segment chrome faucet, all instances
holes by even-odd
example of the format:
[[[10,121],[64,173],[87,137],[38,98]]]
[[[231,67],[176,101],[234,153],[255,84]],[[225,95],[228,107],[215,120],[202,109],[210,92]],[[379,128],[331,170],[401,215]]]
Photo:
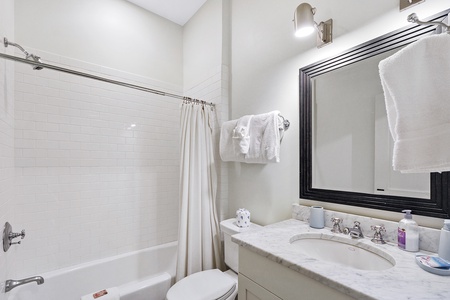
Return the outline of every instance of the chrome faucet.
[[[356,221],[354,223],[354,227],[352,228],[345,228],[344,231],[345,234],[349,234],[352,238],[364,238],[364,236],[361,229],[360,224],[360,222]]]
[[[5,285],[5,293],[10,291],[15,288],[21,285],[26,284],[33,282],[35,282],[39,285],[44,283],[44,278],[40,276],[33,276],[35,277],[31,277],[20,280],[6,280]]]

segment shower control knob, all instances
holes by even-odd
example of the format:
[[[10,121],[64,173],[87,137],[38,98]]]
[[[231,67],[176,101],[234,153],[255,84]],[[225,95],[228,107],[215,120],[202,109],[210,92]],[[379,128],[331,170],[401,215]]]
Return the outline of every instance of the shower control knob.
[[[17,244],[21,244],[21,242],[12,242],[14,238],[21,237],[21,239],[24,239],[25,235],[25,230],[23,230],[19,233],[15,233],[12,231],[12,227],[9,222],[6,222],[4,228],[2,237],[3,241],[3,248],[4,252],[7,252],[11,245]]]
[[[21,233],[16,233],[10,232],[8,238],[9,236],[9,239],[10,241],[20,236],[22,240],[23,238],[24,240],[25,234],[25,230],[22,230]],[[20,242],[17,243],[20,244]]]

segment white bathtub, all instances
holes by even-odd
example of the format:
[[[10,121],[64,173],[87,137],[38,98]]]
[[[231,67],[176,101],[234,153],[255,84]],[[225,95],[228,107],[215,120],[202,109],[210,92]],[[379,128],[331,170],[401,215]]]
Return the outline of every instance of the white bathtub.
[[[175,277],[176,263],[176,254],[177,242],[170,243],[142,250],[82,264],[75,266],[37,275],[44,277],[45,282],[41,286],[34,283],[23,285],[14,289],[7,294],[8,300],[80,300],[81,296],[93,293],[111,287],[118,287],[121,295],[121,300],[163,300]]]

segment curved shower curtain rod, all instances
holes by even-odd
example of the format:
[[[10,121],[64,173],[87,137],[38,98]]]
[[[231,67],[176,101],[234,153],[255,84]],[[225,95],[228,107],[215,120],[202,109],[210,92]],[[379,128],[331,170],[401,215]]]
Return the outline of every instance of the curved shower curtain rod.
[[[29,53],[24,48],[17,44],[8,41],[7,38],[4,38],[4,46],[8,48],[8,45],[14,46],[21,50],[26,56],[26,58],[22,58],[11,55],[0,53],[0,57],[6,59],[15,61],[27,64],[32,65],[34,70],[41,70],[44,68],[84,77],[117,85],[147,92],[159,95],[164,96],[180,99],[184,101],[192,102],[196,103],[210,106],[215,107],[215,103],[209,103],[205,101],[175,94],[165,92],[141,86],[107,78],[91,74],[57,66],[49,64],[43,63],[40,59],[40,57]],[[31,58],[32,60],[28,59]]]

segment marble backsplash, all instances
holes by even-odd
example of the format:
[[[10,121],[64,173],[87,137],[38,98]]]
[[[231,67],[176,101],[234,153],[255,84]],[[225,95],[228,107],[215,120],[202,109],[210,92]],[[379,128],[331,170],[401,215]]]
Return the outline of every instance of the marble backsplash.
[[[397,234],[398,222],[390,221],[340,212],[328,210],[324,209],[325,215],[325,227],[332,228],[331,218],[336,217],[343,219],[342,224],[341,223],[342,228],[347,227],[352,228],[355,221],[360,222],[360,226],[365,237],[373,237],[374,232],[371,228],[372,225],[384,225],[386,232],[383,232],[384,240],[389,243],[397,243]],[[437,253],[439,244],[440,230],[436,229],[419,226],[420,230],[420,242],[419,246],[421,250]],[[310,208],[311,207],[297,204],[293,204],[292,211],[292,218],[302,221],[308,222],[310,213]]]

